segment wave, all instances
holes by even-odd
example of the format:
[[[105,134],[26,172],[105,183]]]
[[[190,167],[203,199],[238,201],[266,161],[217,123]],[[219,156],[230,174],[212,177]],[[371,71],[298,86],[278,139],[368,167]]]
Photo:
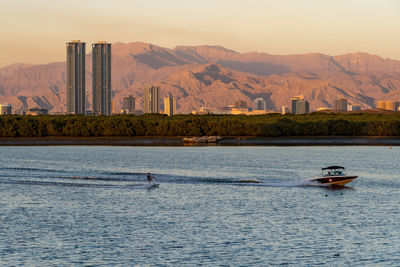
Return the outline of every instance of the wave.
[[[159,174],[153,174],[153,175],[157,181],[164,183],[192,184],[224,184],[247,183],[253,183],[249,181],[242,181],[238,179],[230,178],[212,178],[196,177],[182,176]],[[87,177],[89,176],[62,176],[57,178],[61,179],[80,180],[102,181],[117,182],[142,182],[146,181],[146,173],[131,173],[135,176],[125,177],[111,177],[93,176]]]
[[[59,170],[53,169],[36,168],[20,167],[3,167],[5,168],[0,168],[0,171],[23,171],[40,172],[67,173],[72,171],[63,170],[57,169]],[[128,176],[126,175],[133,176],[146,175],[147,173],[135,172],[131,172],[111,171],[99,171],[98,174],[103,175],[107,175],[124,176],[122,175]]]
[[[128,178],[120,177],[122,178],[114,177],[95,177],[77,176],[64,176],[60,177],[52,177],[55,178],[73,180],[83,180],[100,181],[119,182],[133,182],[142,180],[143,182],[144,178],[140,179],[134,178]]]
[[[125,175],[138,176],[143,175],[141,176],[148,174],[146,173],[130,172],[121,172],[107,171],[103,171],[105,172],[101,172],[101,174],[110,175]]]
[[[39,179],[70,180],[84,180],[108,182],[142,182],[146,181],[146,173],[131,171],[95,171],[85,170],[80,173],[75,171],[38,168],[20,167],[6,167],[1,169],[6,171],[1,174],[0,179],[6,177],[14,179],[22,179],[27,178],[41,180]],[[233,177],[222,178],[212,177],[202,177],[184,176],[165,174],[161,174],[153,173],[153,175],[156,179],[165,183],[194,184],[225,184],[248,185],[266,185],[264,181],[255,179],[241,179]],[[29,171],[29,175],[25,174]]]
[[[31,185],[50,186],[67,186],[86,187],[93,187],[100,186],[105,187],[112,186],[111,184],[107,185],[108,184],[97,184],[81,183],[77,183],[57,182],[49,181],[29,180],[0,180],[1,185],[2,184],[10,184],[27,185]]]
[[[148,189],[157,188],[157,187],[153,185],[149,185],[145,183],[135,184],[127,184],[123,185],[119,184],[110,184],[100,183],[102,184],[96,183],[83,183],[63,182],[43,181],[21,180],[0,180],[0,184],[26,185],[33,186],[53,186],[76,187],[83,187],[102,188],[106,188],[139,189]]]
[[[1,170],[16,171],[25,171],[42,172],[66,172],[63,170],[48,169],[38,168],[20,167],[3,167],[5,168],[0,168],[0,172]]]

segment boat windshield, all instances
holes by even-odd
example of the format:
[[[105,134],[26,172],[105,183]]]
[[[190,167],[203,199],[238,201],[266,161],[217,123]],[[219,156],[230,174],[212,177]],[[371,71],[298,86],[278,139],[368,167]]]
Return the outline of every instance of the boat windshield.
[[[344,170],[342,169],[331,169],[327,170],[323,170],[322,173],[323,176],[344,176],[346,175]]]

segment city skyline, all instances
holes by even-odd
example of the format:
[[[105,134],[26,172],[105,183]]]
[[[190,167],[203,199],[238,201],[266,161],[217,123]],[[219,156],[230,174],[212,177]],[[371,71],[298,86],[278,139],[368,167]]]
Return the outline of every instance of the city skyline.
[[[0,55],[0,67],[19,62],[35,64],[41,64],[63,60],[64,52],[57,44],[65,41],[65,37],[76,38],[92,43],[107,38],[111,43],[137,41],[152,43],[171,48],[177,45],[220,45],[239,52],[257,51],[272,54],[300,54],[317,52],[332,55],[338,55],[356,52],[364,52],[394,59],[400,60],[400,38],[398,34],[400,2],[395,0],[339,1],[331,2],[311,0],[299,1],[284,0],[280,1],[260,1],[252,0],[245,2],[221,0],[217,1],[206,0],[200,5],[173,0],[166,2],[155,0],[143,2],[132,2],[117,0],[111,3],[101,0],[96,2],[96,12],[92,12],[92,2],[79,2],[79,9],[75,8],[78,0],[52,2],[48,0],[41,0],[33,2],[24,0],[18,1],[4,0],[0,5],[1,14],[0,22],[9,27],[4,27],[0,36],[0,49],[8,52]],[[150,20],[148,14],[152,14]]]
[[[144,43],[136,43],[124,44],[118,43],[112,45],[113,55],[113,76],[112,113],[119,113],[122,109],[122,98],[130,94],[138,99],[137,108],[143,110],[143,88],[148,85],[159,86],[163,89],[159,99],[170,95],[179,99],[179,113],[189,113],[202,106],[209,108],[221,107],[232,104],[232,99],[242,99],[250,103],[257,97],[265,97],[270,110],[277,110],[280,106],[288,104],[287,100],[293,96],[303,94],[309,102],[311,110],[332,106],[333,100],[350,96],[351,103],[364,109],[376,107],[376,101],[395,98],[399,78],[400,62],[386,60],[366,54],[351,54],[339,57],[329,57],[318,54],[295,56],[271,56],[263,54],[241,54],[230,51],[222,47],[180,47],[174,50]],[[66,112],[67,95],[68,65],[64,61],[40,66],[23,66],[1,70],[3,91],[2,104],[12,104],[16,113],[27,108],[36,107],[47,109],[52,114],[61,114]],[[91,90],[93,66],[97,69],[96,64],[92,65],[93,55],[86,54],[86,79],[82,76],[88,89],[85,96],[85,108],[91,112],[93,95]],[[374,73],[387,73],[376,80]],[[330,71],[330,76],[320,76],[324,71]],[[347,90],[353,94],[346,96],[343,90]],[[328,78],[340,76],[340,80]],[[384,91],[378,89],[388,87]],[[94,75],[95,81],[97,76],[95,71]],[[368,82],[374,78],[374,83]],[[202,59],[199,66],[198,59]]]

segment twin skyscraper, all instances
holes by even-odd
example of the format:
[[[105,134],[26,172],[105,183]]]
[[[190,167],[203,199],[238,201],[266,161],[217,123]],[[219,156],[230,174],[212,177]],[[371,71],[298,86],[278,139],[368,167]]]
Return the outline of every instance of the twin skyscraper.
[[[92,104],[93,114],[98,115],[111,115],[112,107],[111,82],[111,44],[106,42],[99,42],[92,44]],[[74,41],[66,43],[67,61],[67,113],[72,114],[86,114],[86,82],[85,75],[86,71],[85,67],[86,51],[86,46],[85,42],[77,41]]]

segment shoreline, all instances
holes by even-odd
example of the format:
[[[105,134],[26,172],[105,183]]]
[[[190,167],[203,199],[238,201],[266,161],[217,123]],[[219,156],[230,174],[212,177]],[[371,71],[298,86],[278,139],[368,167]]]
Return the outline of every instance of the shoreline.
[[[189,144],[182,141],[182,137],[0,137],[0,146],[400,146],[400,137],[374,137],[366,136],[354,137],[340,136],[328,137],[324,136],[318,137],[300,137],[224,137],[218,144]]]

